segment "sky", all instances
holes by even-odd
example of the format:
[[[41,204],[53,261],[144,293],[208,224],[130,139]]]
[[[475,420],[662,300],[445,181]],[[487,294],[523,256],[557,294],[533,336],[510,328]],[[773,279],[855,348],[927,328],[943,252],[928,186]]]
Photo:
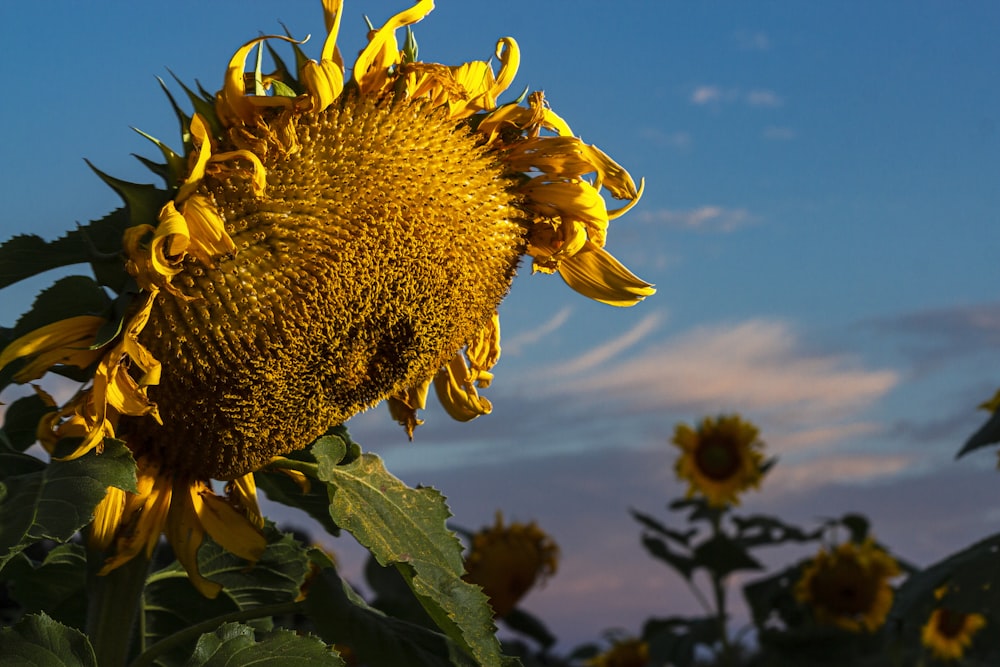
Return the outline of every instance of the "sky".
[[[648,617],[696,612],[695,602],[677,577],[642,551],[630,506],[680,525],[663,507],[685,489],[673,476],[675,424],[737,411],[760,426],[768,453],[780,460],[761,489],[745,498],[744,511],[773,513],[804,526],[851,511],[869,515],[877,538],[910,561],[924,566],[998,529],[1000,500],[993,451],[953,460],[962,443],[986,418],[976,407],[1000,386],[1000,262],[996,261],[1000,207],[1000,89],[996,84],[1000,5],[989,2],[738,2],[442,2],[415,30],[422,59],[450,64],[490,58],[497,38],[512,35],[521,47],[521,67],[511,91],[540,90],[578,136],[600,147],[647,185],[641,203],[610,226],[607,249],[659,291],[632,309],[619,309],[587,301],[554,276],[532,275],[525,264],[501,308],[503,353],[489,397],[494,414],[460,425],[432,406],[411,444],[381,406],[348,422],[352,435],[407,483],[437,486],[448,498],[457,524],[474,529],[490,523],[497,509],[513,520],[535,521],[562,546],[559,572],[521,605],[545,620],[567,648],[617,626],[635,634]],[[131,126],[178,146],[177,125],[155,77],[218,88],[231,52],[259,33],[314,34],[306,52],[317,54],[323,30],[319,1],[186,0],[169,3],[100,2],[4,3],[0,9],[0,32],[7,55],[7,103],[0,105],[3,210],[0,237],[28,231],[50,238],[119,206],[118,198],[87,169],[83,157],[120,179],[148,179],[131,154],[156,155]],[[406,3],[347,1],[340,43],[349,63],[363,42],[365,13],[378,25]],[[3,291],[0,324],[9,327],[51,275]],[[337,540],[349,576],[359,583],[360,550]]]

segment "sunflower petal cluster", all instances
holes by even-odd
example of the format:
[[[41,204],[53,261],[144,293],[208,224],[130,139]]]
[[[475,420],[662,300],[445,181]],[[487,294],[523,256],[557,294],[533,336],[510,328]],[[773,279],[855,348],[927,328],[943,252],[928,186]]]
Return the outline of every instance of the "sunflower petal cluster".
[[[900,575],[902,571],[894,558],[882,549],[869,537],[863,543],[845,542],[830,550],[823,548],[808,563],[794,589],[796,599],[810,607],[817,622],[838,627],[851,632],[874,632],[882,626],[891,608],[894,595],[890,580]]]
[[[737,415],[723,415],[716,417],[705,417],[695,429],[685,424],[677,424],[672,443],[682,451],[674,466],[677,477],[689,483],[687,498],[699,495],[705,498],[711,507],[721,507],[739,504],[739,495],[746,490],[759,487],[764,473],[763,442],[759,440],[759,431],[756,426]]]
[[[649,646],[647,642],[637,638],[623,638],[614,640],[611,647],[602,653],[588,660],[586,664],[590,667],[645,667],[649,664]]]
[[[921,630],[921,642],[938,661],[959,661],[972,644],[975,635],[987,625],[986,617],[982,613],[957,611],[944,604],[939,604],[931,613],[926,623]],[[935,591],[935,596],[939,601],[947,592],[947,587],[942,587]]]
[[[126,201],[127,221],[120,229],[122,279],[112,304],[101,312],[72,314],[27,332],[0,350],[0,368],[15,364],[15,382],[30,382],[53,370],[83,369],[88,378],[72,398],[54,410],[39,427],[39,438],[53,453],[65,438],[77,438],[66,459],[101,450],[107,437],[125,440],[138,462],[139,494],[111,490],[94,518],[91,543],[109,552],[106,571],[151,548],[165,531],[201,591],[212,596],[218,589],[197,576],[194,554],[206,534],[252,563],[262,550],[253,474],[281,455],[304,447],[335,425],[382,401],[411,437],[432,386],[450,416],[465,421],[493,410],[483,395],[500,354],[498,306],[524,256],[538,273],[558,273],[571,288],[592,299],[615,306],[633,305],[655,291],[604,250],[610,223],[638,201],[642,187],[606,153],[576,137],[539,92],[501,104],[521,60],[515,39],[498,39],[490,61],[473,61],[453,66],[419,61],[409,28],[433,9],[431,0],[421,0],[368,32],[368,42],[349,69],[336,45],[343,11],[342,0],[323,0],[326,34],[317,59],[310,59],[288,35],[261,35],[241,45],[227,64],[218,93],[183,87],[195,110],[189,115],[170,97],[181,124],[183,149],[177,152],[150,136],[165,162],[143,161],[167,182],[164,189],[135,185],[99,173]],[[283,44],[294,50],[294,66],[287,65],[271,46]],[[274,57],[275,69],[265,73],[260,62],[264,48]],[[210,479],[228,480],[227,493],[214,493]],[[609,210],[603,192],[625,203]],[[409,32],[402,48],[396,38],[401,27]]]
[[[483,529],[473,535],[470,549],[465,559],[466,581],[481,586],[489,598],[496,617],[503,617],[509,614],[536,582],[542,582],[557,571],[559,549],[553,540],[533,522],[526,524],[514,522],[504,526],[502,513],[497,512],[494,525]]]

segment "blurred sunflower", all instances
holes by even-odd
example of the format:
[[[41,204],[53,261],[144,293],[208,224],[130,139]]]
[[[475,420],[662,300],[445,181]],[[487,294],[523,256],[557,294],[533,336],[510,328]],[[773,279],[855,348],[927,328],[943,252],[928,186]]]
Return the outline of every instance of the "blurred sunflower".
[[[739,504],[739,494],[751,488],[758,488],[764,472],[765,464],[762,453],[763,443],[758,438],[759,431],[752,423],[743,420],[737,415],[724,415],[716,418],[705,417],[695,430],[685,424],[677,424],[672,442],[683,451],[675,463],[675,471],[678,477],[689,482],[687,498],[700,494],[714,507]]]
[[[559,549],[550,537],[533,522],[526,524],[515,522],[504,526],[502,513],[497,512],[494,525],[483,529],[473,535],[470,549],[465,559],[466,574],[464,580],[481,586],[489,598],[496,617],[503,617],[509,614],[537,581],[542,581],[556,573]]]
[[[844,542],[831,551],[823,549],[809,562],[794,589],[796,599],[810,607],[817,622],[838,627],[853,632],[867,631],[874,632],[883,624],[893,602],[893,590],[888,581],[901,573],[898,563],[869,538],[862,543]]]
[[[531,256],[533,271],[558,272],[573,289],[595,300],[618,306],[632,305],[655,291],[603,250],[609,222],[636,203],[641,191],[626,171],[600,150],[579,140],[538,92],[502,105],[496,100],[512,82],[520,60],[516,41],[507,37],[496,42],[497,71],[484,60],[449,66],[419,61],[411,32],[400,50],[395,31],[423,19],[434,3],[422,0],[371,31],[348,79],[336,44],[343,2],[323,0],[327,32],[319,60],[310,60],[290,37],[274,35],[251,39],[229,61],[221,90],[214,95],[185,88],[196,112],[187,116],[170,97],[181,124],[184,150],[179,154],[153,138],[166,163],[143,161],[166,180],[166,190],[101,176],[125,198],[128,222],[119,233],[127,277],[112,308],[100,313],[65,316],[11,341],[0,355],[0,368],[18,362],[15,381],[23,383],[70,366],[87,369],[90,382],[46,419],[40,438],[51,450],[60,438],[80,437],[68,459],[101,449],[105,438],[124,439],[138,460],[139,494],[111,491],[95,516],[92,543],[113,552],[105,571],[152,547],[163,530],[201,591],[212,596],[218,587],[196,577],[196,551],[206,531],[222,545],[252,561],[263,550],[253,473],[280,455],[305,447],[331,427],[387,398],[391,414],[412,434],[432,383],[449,415],[463,421],[491,412],[491,404],[476,391],[489,385],[500,351],[497,306],[506,294],[522,255]],[[277,41],[292,43],[296,65],[290,69],[270,46]],[[259,63],[265,46],[275,61],[275,71],[264,74]],[[225,496],[213,494],[208,479],[229,480]],[[601,190],[628,203],[609,212]],[[247,71],[247,61],[256,48],[256,64]]]
[[[933,611],[927,622],[922,628],[921,639],[923,645],[929,649],[936,659],[944,661],[961,659],[972,642],[973,636],[986,625],[986,619],[982,614],[960,612],[944,607],[939,607]]]
[[[590,667],[646,667],[649,663],[649,650],[646,642],[636,638],[614,639],[612,646],[606,651],[588,660],[586,664]]]

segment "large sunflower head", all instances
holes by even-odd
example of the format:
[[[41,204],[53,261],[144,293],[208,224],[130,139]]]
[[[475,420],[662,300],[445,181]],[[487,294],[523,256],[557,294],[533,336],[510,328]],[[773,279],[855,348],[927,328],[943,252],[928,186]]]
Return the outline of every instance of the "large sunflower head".
[[[524,524],[516,522],[504,526],[502,514],[498,511],[494,526],[484,528],[473,535],[471,547],[465,559],[466,581],[481,586],[486,594],[497,617],[503,617],[509,614],[537,581],[543,581],[556,572],[559,553],[558,547],[545,532],[540,529],[535,522]]]
[[[715,418],[705,417],[695,430],[685,424],[678,424],[671,442],[681,449],[681,454],[675,463],[677,477],[690,483],[686,496],[702,495],[713,508],[739,504],[739,494],[750,488],[758,488],[765,468],[762,450],[764,445],[758,438],[758,429],[752,423],[743,420],[737,415],[723,415]]]
[[[935,658],[942,661],[959,661],[971,645],[974,637],[987,623],[985,616],[979,613],[958,611],[945,605],[939,605],[933,611],[921,631],[921,641],[924,647],[928,648]],[[945,594],[946,589],[942,588],[934,593],[940,599]]]
[[[49,419],[42,438],[51,443],[70,434],[83,438],[70,457],[101,448],[105,437],[125,439],[149,480],[169,480],[171,491],[117,501],[99,518],[102,544],[111,545],[129,520],[140,522],[144,541],[157,525],[179,534],[197,523],[190,540],[198,541],[204,525],[185,510],[183,522],[167,498],[215,499],[204,481],[215,477],[252,490],[252,473],[282,454],[303,448],[331,427],[383,400],[411,436],[432,384],[449,415],[463,421],[492,411],[478,390],[488,386],[500,352],[497,310],[523,257],[531,257],[532,271],[559,273],[572,288],[593,299],[616,306],[632,305],[655,291],[604,251],[609,222],[638,200],[640,192],[630,175],[602,151],[578,139],[538,92],[500,103],[519,65],[517,42],[503,37],[492,52],[499,66],[480,60],[452,66],[418,61],[411,34],[400,49],[395,32],[424,18],[434,3],[422,0],[371,31],[348,77],[336,44],[343,2],[323,0],[327,32],[318,60],[307,58],[296,41],[283,35],[253,38],[235,51],[216,94],[186,90],[195,108],[189,116],[170,98],[182,124],[183,150],[176,152],[154,139],[166,161],[152,168],[167,181],[163,190],[104,177],[127,201],[127,222],[120,231],[124,273],[113,307],[98,313],[75,314],[24,334],[1,351],[0,368],[18,361],[17,381],[26,382],[66,365],[89,369],[90,381]],[[258,519],[245,497],[236,493],[224,500],[254,524]],[[287,42],[293,51],[292,67],[271,48]],[[273,71],[263,71],[259,51],[265,48],[275,57]],[[609,211],[602,191],[627,203]]]
[[[823,549],[808,563],[794,589],[795,598],[808,606],[819,623],[838,627],[853,632],[874,632],[883,624],[892,606],[893,590],[889,582],[901,573],[898,563],[868,537],[863,543],[845,542],[830,550]]]

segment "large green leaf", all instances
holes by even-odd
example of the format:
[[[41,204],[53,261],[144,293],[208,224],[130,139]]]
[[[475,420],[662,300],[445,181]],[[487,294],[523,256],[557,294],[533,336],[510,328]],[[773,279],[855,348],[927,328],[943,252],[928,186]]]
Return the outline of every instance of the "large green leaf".
[[[698,565],[706,568],[716,576],[720,578],[739,570],[760,570],[764,567],[738,542],[723,534],[716,534],[698,545],[694,551],[694,557]]]
[[[410,667],[448,667],[458,665],[473,667],[477,664],[448,638],[421,625],[391,616],[371,607],[330,567],[321,571],[310,583],[306,606],[310,618],[318,634],[327,642],[333,644],[347,644],[365,664],[374,666],[389,665],[406,665]]]
[[[227,623],[214,632],[201,636],[185,667],[234,667],[248,665],[259,667],[311,667],[315,666],[344,667],[344,661],[319,640],[313,637],[301,636],[288,630],[279,630],[262,634],[258,640],[255,630],[249,626],[236,623]]]
[[[191,584],[184,569],[176,562],[152,574],[148,578],[143,600],[144,628],[144,647],[148,646],[188,627],[223,615],[266,605],[293,601],[298,595],[309,569],[307,552],[290,534],[281,534],[270,525],[265,528],[269,543],[259,561],[252,568],[241,558],[226,551],[208,538],[198,552],[199,573],[203,576],[224,586],[216,599],[205,599]],[[191,650],[190,644],[176,649],[168,655],[175,658]]]
[[[121,255],[123,232],[129,224],[129,217],[125,209],[119,209],[101,219],[80,227],[53,241],[46,241],[37,235],[21,235],[13,237],[0,245],[0,288],[56,268],[79,264],[90,263],[100,284],[118,290],[127,277]]]
[[[43,613],[39,615],[28,615],[14,626],[0,630],[0,654],[5,667],[98,667],[94,651],[87,638],[82,632],[58,623]]]
[[[285,474],[278,472],[261,471],[254,474],[258,489],[264,492],[270,500],[305,512],[320,523],[329,534],[339,537],[340,529],[332,520],[329,510],[329,495],[325,485],[312,483],[306,492],[298,484]],[[284,455],[288,458],[313,464],[317,463],[311,452],[311,447]]]
[[[64,544],[56,546],[47,553],[43,561],[39,563],[34,562],[22,552],[10,560],[0,576],[10,587],[10,596],[28,613],[45,612],[58,622],[77,628],[84,628],[87,606],[87,560],[84,548],[79,544]]]
[[[71,462],[55,460],[46,464],[30,456],[14,453],[0,453],[0,570],[13,555],[43,538],[63,542],[90,522],[95,507],[104,497],[111,486],[135,492],[136,488],[135,466],[131,454],[122,442],[106,438],[103,453],[92,452]]]
[[[647,534],[642,536],[641,540],[643,545],[652,556],[666,563],[683,577],[689,581],[697,565],[694,559],[687,555],[673,551],[665,540],[655,536]]]
[[[319,464],[318,475],[329,487],[331,516],[336,524],[350,532],[383,566],[396,565],[433,619],[451,639],[470,653],[480,666],[502,665],[500,648],[487,599],[480,589],[463,581],[464,569],[461,544],[445,524],[451,515],[442,495],[432,488],[412,489],[386,471],[380,459],[373,454],[364,454],[342,466],[340,449],[319,441],[312,450]]]

